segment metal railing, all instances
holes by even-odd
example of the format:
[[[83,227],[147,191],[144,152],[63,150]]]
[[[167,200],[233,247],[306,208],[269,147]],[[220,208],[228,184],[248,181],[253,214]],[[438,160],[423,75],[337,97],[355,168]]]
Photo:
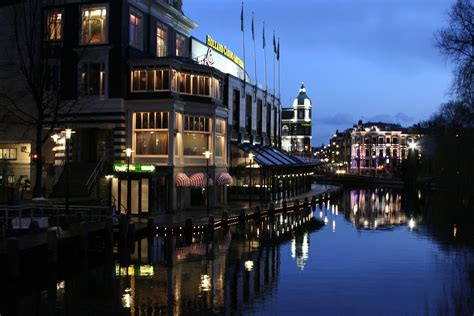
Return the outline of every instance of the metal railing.
[[[78,218],[82,221],[89,222],[101,222],[113,216],[109,207],[97,206],[69,206],[69,212],[66,214],[66,205],[30,204],[24,204],[26,205],[12,206],[0,206],[0,223],[3,223],[7,231],[14,229],[29,229],[33,221],[38,222],[39,228],[46,228],[52,226],[58,226],[63,223],[69,223]]]
[[[104,165],[106,161],[106,154],[104,153],[91,174],[86,183],[86,187],[89,193],[93,190],[92,189],[97,182],[101,175],[102,174]]]

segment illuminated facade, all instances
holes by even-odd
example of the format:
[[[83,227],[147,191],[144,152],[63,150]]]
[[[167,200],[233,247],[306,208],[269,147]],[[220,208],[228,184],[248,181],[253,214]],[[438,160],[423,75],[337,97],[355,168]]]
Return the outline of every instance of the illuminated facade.
[[[74,108],[60,115],[61,120],[44,147],[45,191],[56,197],[65,196],[63,171],[66,153],[65,139],[61,129],[70,128],[76,131],[70,142],[69,160],[71,164],[69,179],[74,179],[72,195],[90,196],[99,185],[112,188],[111,203],[123,212],[131,198],[131,214],[144,214],[201,207],[206,204],[207,196],[212,207],[225,205],[227,201],[227,187],[233,183],[229,174],[230,142],[236,144],[249,143],[271,147],[280,147],[281,106],[278,95],[258,88],[244,75],[242,59],[209,35],[204,43],[189,35],[197,24],[182,13],[182,1],[115,0],[90,3],[86,1],[65,2],[43,10],[44,18],[39,22],[45,31],[42,35],[55,66],[50,68],[52,84],[57,86],[65,99],[74,100]],[[116,169],[110,183],[105,183],[104,176],[111,171],[113,163],[129,163],[136,169],[130,175],[122,168]],[[143,164],[156,166],[152,172],[137,172]],[[133,150],[129,161],[126,155],[126,148]],[[127,184],[131,176],[131,192]],[[207,159],[203,152],[211,152]],[[10,135],[2,139],[15,139]],[[207,182],[207,165],[210,177]]]
[[[311,99],[307,96],[304,84],[302,84],[298,95],[294,100],[292,108],[284,108],[282,111],[282,148],[288,152],[298,154],[311,154],[312,150],[312,104]]]

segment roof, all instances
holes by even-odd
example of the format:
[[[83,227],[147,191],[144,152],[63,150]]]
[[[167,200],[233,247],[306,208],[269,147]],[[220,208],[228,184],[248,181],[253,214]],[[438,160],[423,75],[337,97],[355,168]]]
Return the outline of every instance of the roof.
[[[305,105],[305,100],[309,100],[311,104],[312,103],[310,98],[307,96],[306,91],[304,84],[303,82],[302,84],[299,91],[300,92],[298,96],[296,97],[297,103],[297,105]]]
[[[320,163],[320,161],[304,161],[297,157],[290,155],[286,152],[280,149],[270,146],[265,146],[258,144],[253,145],[249,143],[242,143],[232,142],[230,143],[247,153],[253,153],[255,156],[255,160],[258,164],[262,166],[273,167],[296,166],[301,166],[305,165],[307,166],[316,165]]]
[[[381,131],[403,131],[401,132],[407,131],[407,128],[402,127],[400,124],[391,123],[377,122],[365,122],[367,123],[359,124],[355,127],[369,128],[374,126],[378,127]]]

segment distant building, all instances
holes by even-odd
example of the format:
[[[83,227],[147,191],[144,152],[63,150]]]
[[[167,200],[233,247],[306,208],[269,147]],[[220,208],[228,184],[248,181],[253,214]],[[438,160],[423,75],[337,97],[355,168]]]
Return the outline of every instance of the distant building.
[[[282,108],[282,149],[294,154],[311,154],[312,130],[312,104],[311,99],[307,96],[304,84],[302,84],[298,96],[294,99],[292,108]]]
[[[404,160],[408,158],[410,147],[414,149],[421,135],[411,133],[409,129],[397,124],[378,122],[370,122],[364,123],[360,121],[352,127],[342,132],[337,131],[330,140],[327,153],[328,162],[334,165],[336,169],[349,171],[353,173],[364,173],[376,171],[380,172],[387,171],[392,171],[399,167],[400,163]]]

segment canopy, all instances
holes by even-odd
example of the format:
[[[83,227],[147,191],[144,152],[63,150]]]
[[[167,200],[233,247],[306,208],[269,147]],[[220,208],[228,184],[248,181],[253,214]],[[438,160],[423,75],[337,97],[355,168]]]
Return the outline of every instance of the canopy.
[[[176,186],[179,187],[189,187],[190,185],[190,179],[186,174],[182,173],[178,173],[176,176]]]
[[[233,181],[232,178],[229,173],[221,173],[217,178],[216,183],[219,185],[231,185]]]
[[[195,173],[189,178],[190,180],[190,186],[196,188],[202,188],[207,186],[207,177],[205,173]],[[209,178],[209,186],[213,186],[213,182],[212,178]]]

